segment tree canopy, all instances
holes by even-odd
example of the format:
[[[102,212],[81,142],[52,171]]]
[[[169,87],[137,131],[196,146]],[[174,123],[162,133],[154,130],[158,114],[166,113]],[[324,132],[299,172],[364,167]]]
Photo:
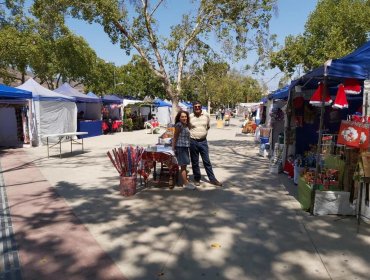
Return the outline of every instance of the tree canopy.
[[[305,32],[296,36],[290,36],[286,37],[284,47],[278,51],[271,53],[271,67],[277,67],[282,71],[291,75],[296,71],[301,68],[305,71],[311,70],[316,67],[323,65],[326,60],[343,57],[356,49],[369,40],[370,28],[370,0],[319,0],[315,9],[310,15],[305,25]]]
[[[324,64],[326,60],[342,57],[353,51],[369,40],[368,35],[370,31],[370,2],[367,0],[319,0],[315,9],[309,17],[305,25],[305,32],[296,36],[288,36],[285,40],[285,46],[280,50],[271,54],[271,67],[277,67],[282,71],[291,75],[300,68],[307,71]]]
[[[207,0],[191,1],[192,12],[184,13],[178,24],[171,27],[170,37],[164,38],[158,31],[158,21],[156,17],[157,11],[167,2],[162,0],[156,1],[143,0],[139,1],[93,0],[84,1],[76,0],[35,0],[32,11],[43,24],[64,26],[64,19],[67,15],[90,22],[95,22],[101,24],[113,43],[118,43],[127,55],[134,48],[137,52],[163,84],[168,96],[173,102],[175,108],[181,93],[184,68],[194,60],[208,55],[214,50],[207,40],[211,35],[215,35],[226,55],[236,60],[245,57],[250,50],[256,50],[261,56],[270,42],[269,27],[269,22],[276,5],[276,0]],[[168,5],[176,5],[176,1],[168,1]]]

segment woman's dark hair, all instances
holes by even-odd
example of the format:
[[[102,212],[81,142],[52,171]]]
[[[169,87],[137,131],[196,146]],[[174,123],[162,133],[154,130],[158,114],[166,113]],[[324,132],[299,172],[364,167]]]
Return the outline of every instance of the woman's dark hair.
[[[189,113],[187,111],[181,110],[177,113],[177,114],[175,118],[175,124],[179,122],[180,122],[180,117],[182,113],[186,114],[187,118],[188,122],[187,120],[187,127],[190,128],[190,120]]]

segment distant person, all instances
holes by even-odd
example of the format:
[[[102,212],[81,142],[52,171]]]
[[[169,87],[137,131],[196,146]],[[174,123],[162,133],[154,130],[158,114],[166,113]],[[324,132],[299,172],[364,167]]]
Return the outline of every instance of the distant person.
[[[224,120],[225,110],[223,106],[221,109],[221,119]]]
[[[201,156],[205,170],[209,179],[210,183],[217,186],[222,186],[222,183],[217,180],[213,172],[212,165],[209,158],[209,152],[207,138],[208,131],[210,127],[210,118],[207,113],[202,111],[202,107],[201,102],[197,101],[193,103],[193,112],[190,116],[190,154],[194,179],[195,186],[199,186],[201,177],[199,162],[199,156]]]
[[[176,157],[181,170],[180,170],[183,186],[184,188],[193,190],[197,188],[187,180],[187,172],[186,168],[190,163],[189,153],[190,141],[190,130],[189,113],[185,111],[180,110],[177,114],[175,118],[175,130],[173,139],[172,144],[173,149],[175,152]]]

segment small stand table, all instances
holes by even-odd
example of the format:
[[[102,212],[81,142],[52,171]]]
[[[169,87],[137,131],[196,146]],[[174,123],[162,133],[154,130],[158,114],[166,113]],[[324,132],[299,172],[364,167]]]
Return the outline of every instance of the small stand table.
[[[66,133],[52,134],[43,135],[42,138],[46,138],[47,142],[47,149],[48,159],[49,157],[49,148],[51,148],[59,144],[60,158],[62,157],[61,154],[61,143],[64,139],[66,140],[70,140],[71,146],[71,154],[72,152],[72,145],[75,144],[81,144],[82,146],[82,151],[84,150],[83,147],[83,138],[79,139],[82,141],[80,142],[72,137],[77,136],[86,135],[89,133],[87,132],[70,132]],[[49,145],[49,138],[52,138],[50,137],[58,138],[58,140],[55,144]]]

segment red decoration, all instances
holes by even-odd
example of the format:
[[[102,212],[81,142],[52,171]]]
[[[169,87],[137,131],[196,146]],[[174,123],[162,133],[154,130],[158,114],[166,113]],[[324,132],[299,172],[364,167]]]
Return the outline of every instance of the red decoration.
[[[342,85],[341,83],[338,88],[338,89],[335,101],[334,100],[333,108],[343,109],[344,108],[348,108],[348,103],[345,92],[343,83]]]
[[[319,83],[319,86],[314,93],[311,98],[309,103],[314,106],[321,106],[322,100],[322,96],[324,93],[324,87],[323,83]],[[327,106],[331,104],[332,102],[329,95],[325,95],[324,98],[324,105]]]
[[[344,83],[344,90],[346,94],[360,94],[361,92],[361,85],[358,80],[350,78],[348,79],[346,79]]]

